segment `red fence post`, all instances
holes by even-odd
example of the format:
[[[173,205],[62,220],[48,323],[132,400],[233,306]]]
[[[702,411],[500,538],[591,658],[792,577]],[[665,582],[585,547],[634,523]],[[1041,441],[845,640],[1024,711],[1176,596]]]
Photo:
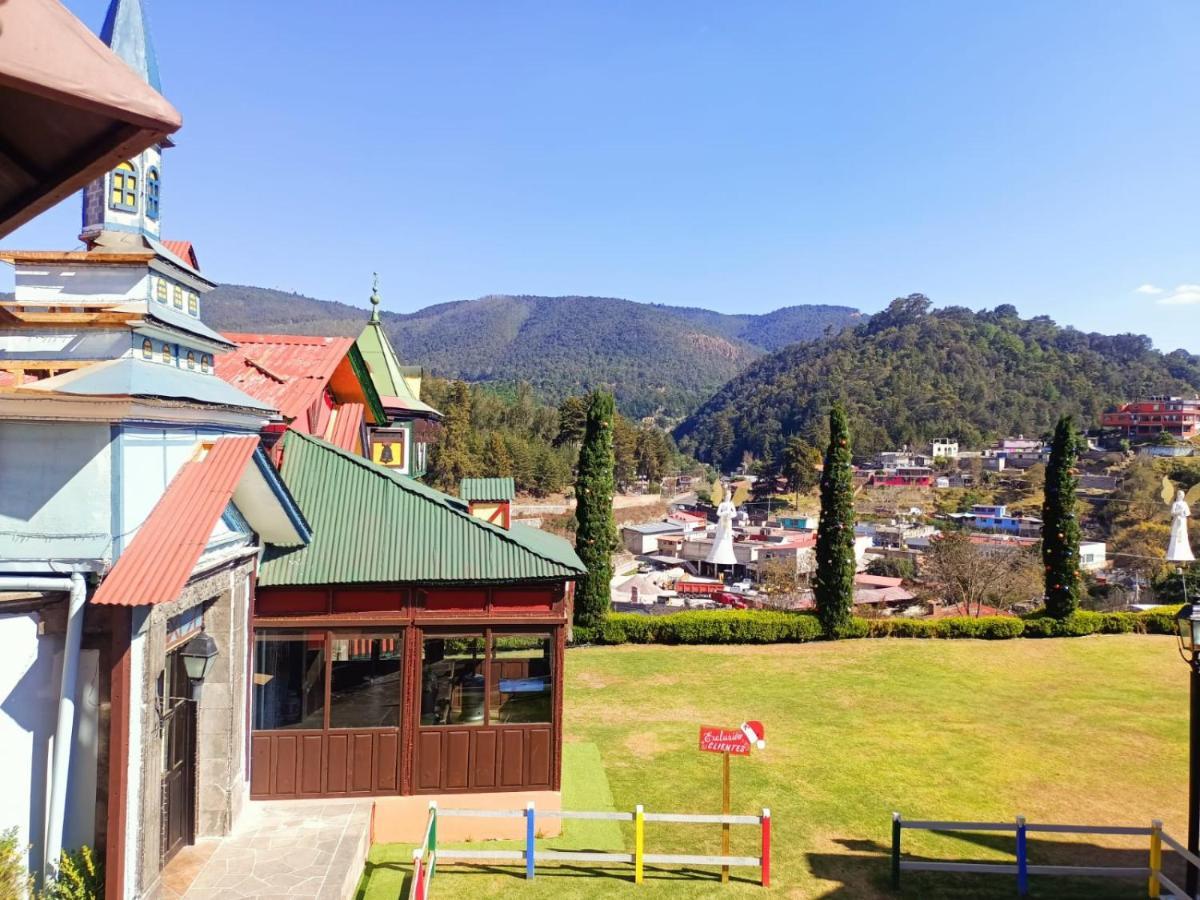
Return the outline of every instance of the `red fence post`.
[[[763,808],[761,822],[761,883],[763,887],[770,887],[771,822],[771,813],[769,808]]]

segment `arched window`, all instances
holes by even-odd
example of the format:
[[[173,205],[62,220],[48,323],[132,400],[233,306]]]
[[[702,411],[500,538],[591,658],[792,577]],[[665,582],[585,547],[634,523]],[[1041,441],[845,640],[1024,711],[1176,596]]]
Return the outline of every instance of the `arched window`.
[[[212,357],[205,353],[201,358],[201,370],[206,373],[210,372],[212,365]]]
[[[189,350],[186,357],[187,361],[187,365],[188,369],[196,369],[196,359],[194,351]]]
[[[148,338],[144,338],[142,346],[142,354],[144,359],[149,360],[153,358],[153,342]]]
[[[110,207],[117,210],[132,212],[137,212],[138,192],[138,179],[136,170],[131,162],[126,161],[121,163],[112,171],[111,178]]]
[[[166,304],[168,301],[168,284],[166,280],[160,277],[156,278],[156,299],[160,302]]]
[[[172,355],[170,345],[164,342],[162,346],[161,353],[162,362],[168,364],[172,363]]]
[[[173,304],[175,308],[182,310],[184,306],[184,289],[179,285],[175,285],[173,293]]]
[[[146,181],[146,216],[151,219],[156,220],[159,218],[159,173],[157,167],[151,167],[147,170]]]
[[[199,313],[198,306],[198,295],[193,292],[188,292],[187,302],[188,312],[190,315],[198,317]]]

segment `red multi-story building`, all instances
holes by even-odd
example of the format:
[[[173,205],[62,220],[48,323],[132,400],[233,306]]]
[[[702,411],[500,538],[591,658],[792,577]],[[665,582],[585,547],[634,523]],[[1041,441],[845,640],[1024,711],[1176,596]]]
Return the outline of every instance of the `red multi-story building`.
[[[1200,435],[1200,397],[1187,398],[1166,396],[1153,396],[1122,405],[1116,409],[1102,414],[1101,423],[1103,427],[1119,429],[1129,438],[1151,438],[1164,432],[1178,438],[1189,439]]]

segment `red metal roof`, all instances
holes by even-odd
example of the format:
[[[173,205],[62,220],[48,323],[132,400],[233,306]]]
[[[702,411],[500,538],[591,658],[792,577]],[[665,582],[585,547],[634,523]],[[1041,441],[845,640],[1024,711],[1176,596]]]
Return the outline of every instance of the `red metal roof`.
[[[96,604],[133,606],[158,604],[177,598],[209,541],[214,527],[227,507],[259,441],[257,436],[221,437],[180,469],[130,544],[104,579],[91,601]]]
[[[167,249],[186,262],[190,264],[193,269],[199,270],[198,260],[193,246],[190,241],[176,240],[162,240],[161,242]]]
[[[236,349],[215,358],[216,374],[227,382],[253,397],[274,407],[290,422],[307,430],[307,413],[316,407],[334,373],[355,341],[348,337],[327,337],[226,333],[226,337],[239,345]]]
[[[886,588],[898,587],[902,584],[903,579],[899,577],[881,576],[864,573],[857,573],[854,578],[854,583],[865,587]]]
[[[326,429],[324,439],[342,449],[355,454],[361,454],[363,450],[361,436],[365,413],[365,405],[360,403],[346,403],[339,406],[332,420]]]

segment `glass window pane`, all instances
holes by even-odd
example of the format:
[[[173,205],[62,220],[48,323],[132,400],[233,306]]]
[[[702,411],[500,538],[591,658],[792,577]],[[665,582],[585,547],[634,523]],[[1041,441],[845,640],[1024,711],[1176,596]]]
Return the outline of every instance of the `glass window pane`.
[[[552,720],[553,694],[552,641],[550,635],[493,636],[491,671],[490,722],[494,724],[513,723],[548,723]]]
[[[400,727],[402,636],[398,631],[358,636],[334,637],[331,648],[330,728],[344,728]]]
[[[424,639],[422,649],[421,725],[484,724],[484,673],[485,643],[482,636],[450,636]]]
[[[254,729],[323,729],[325,688],[324,632],[268,630],[256,632],[255,642],[253,724]]]

